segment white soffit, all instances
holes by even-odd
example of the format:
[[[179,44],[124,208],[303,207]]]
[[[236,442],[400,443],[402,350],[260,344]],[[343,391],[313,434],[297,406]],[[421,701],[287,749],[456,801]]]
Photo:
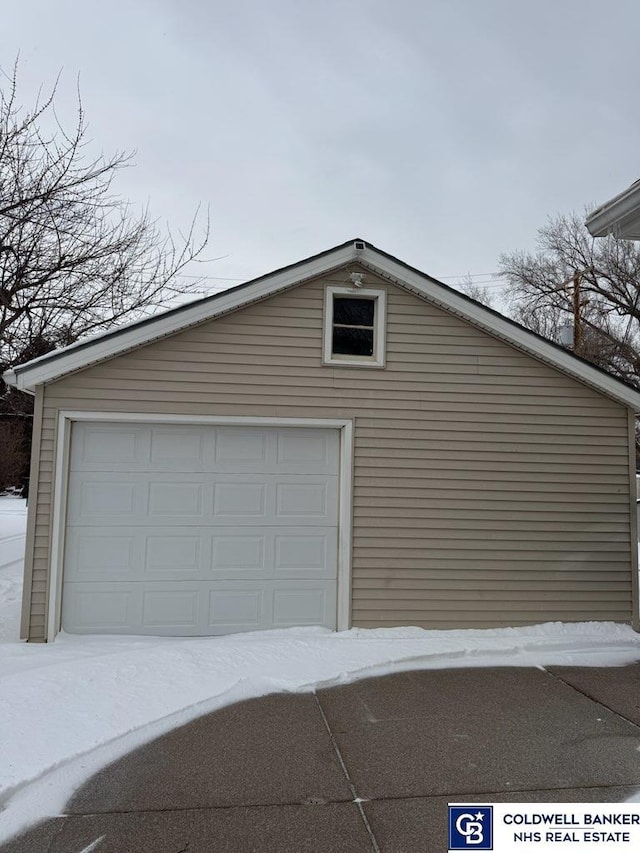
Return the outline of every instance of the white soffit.
[[[37,385],[55,380],[97,362],[102,361],[258,301],[349,263],[360,263],[379,275],[500,338],[640,413],[640,393],[521,326],[363,241],[356,240],[212,297],[206,298],[141,322],[68,347],[17,367],[4,374],[5,381],[23,390],[33,391]]]
[[[612,235],[618,238],[634,240],[640,240],[640,179],[616,196],[602,205],[588,216],[585,223],[592,236],[601,237]]]

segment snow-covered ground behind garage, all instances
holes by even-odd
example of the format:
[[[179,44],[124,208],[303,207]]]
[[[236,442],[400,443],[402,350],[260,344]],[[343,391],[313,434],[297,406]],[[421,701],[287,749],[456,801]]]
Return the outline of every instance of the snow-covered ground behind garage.
[[[5,496],[0,498],[0,642],[16,640],[19,634],[20,606],[22,587],[23,561],[25,542],[26,509],[24,500]]]
[[[135,747],[199,715],[239,700],[277,691],[307,691],[314,686],[412,668],[487,666],[620,665],[640,659],[640,637],[628,627],[610,623],[548,624],[514,629],[427,631],[417,628],[367,630],[357,629],[338,634],[319,628],[264,632],[217,638],[163,638],[60,635],[53,645],[26,644],[18,640],[22,557],[26,516],[24,501],[0,497],[0,717],[2,724],[0,779],[0,842],[29,823],[61,811],[70,793],[96,770]]]

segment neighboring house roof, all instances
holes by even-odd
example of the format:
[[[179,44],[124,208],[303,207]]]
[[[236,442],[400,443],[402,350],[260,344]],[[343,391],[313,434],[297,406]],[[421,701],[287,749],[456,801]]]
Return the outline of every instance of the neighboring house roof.
[[[632,185],[616,196],[602,205],[590,214],[586,220],[586,225],[592,236],[601,237],[612,235],[619,238],[634,240],[640,240],[640,180],[636,180]]]
[[[218,294],[195,301],[155,316],[74,344],[13,368],[4,374],[5,382],[32,393],[38,385],[55,380],[93,364],[108,359],[256,302],[351,263],[356,264],[440,307],[568,374],[636,411],[640,411],[640,393],[600,369],[489,308],[406,264],[363,240],[356,239]]]

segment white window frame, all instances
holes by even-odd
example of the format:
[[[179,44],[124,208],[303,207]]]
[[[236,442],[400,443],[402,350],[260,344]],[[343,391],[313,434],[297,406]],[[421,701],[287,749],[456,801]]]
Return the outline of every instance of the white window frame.
[[[381,368],[385,366],[386,350],[386,290],[367,288],[330,286],[325,289],[323,363],[329,365],[348,367],[366,367]],[[374,344],[372,356],[348,355],[337,355],[332,352],[334,296],[371,299],[374,303]]]

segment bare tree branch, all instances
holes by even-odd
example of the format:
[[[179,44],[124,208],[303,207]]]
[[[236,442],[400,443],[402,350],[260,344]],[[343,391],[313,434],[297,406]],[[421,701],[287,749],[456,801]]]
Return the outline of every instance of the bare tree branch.
[[[574,317],[573,278],[577,274],[579,279],[580,317],[583,333],[581,355],[636,388],[640,388],[640,246],[632,241],[618,240],[614,236],[594,239],[587,230],[583,218],[574,214],[549,219],[546,226],[538,230],[537,253],[518,251],[502,255],[500,259],[500,273],[510,281],[511,289],[508,295],[512,316],[526,326],[556,342],[560,342],[560,329]]]
[[[485,287],[474,282],[471,276],[468,276],[462,280],[460,289],[464,294],[487,307],[493,308],[493,301],[492,296],[487,287]]]
[[[64,129],[55,111],[57,79],[48,95],[40,96],[30,110],[18,106],[17,63],[5,87],[0,89],[0,362],[13,363],[35,338],[52,346],[68,343],[89,332],[105,329],[126,318],[135,319],[171,299],[182,269],[201,255],[209,236],[208,216],[197,209],[185,234],[176,239],[170,230],[162,231],[147,209],[136,215],[132,205],[111,190],[116,173],[132,164],[132,155],[118,152],[111,156],[90,157],[83,106],[79,96],[75,128]],[[195,289],[198,282],[185,286],[180,282],[181,293]]]

